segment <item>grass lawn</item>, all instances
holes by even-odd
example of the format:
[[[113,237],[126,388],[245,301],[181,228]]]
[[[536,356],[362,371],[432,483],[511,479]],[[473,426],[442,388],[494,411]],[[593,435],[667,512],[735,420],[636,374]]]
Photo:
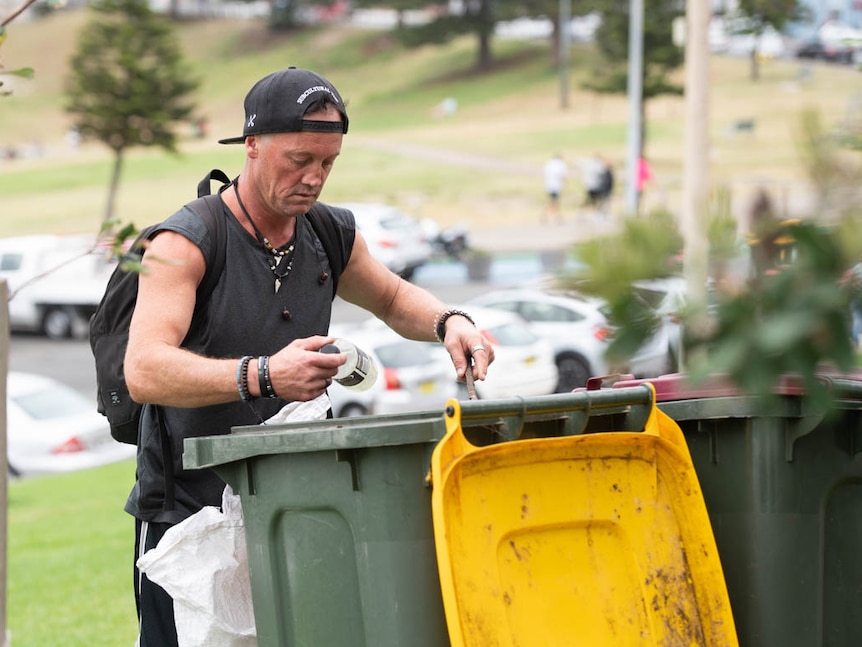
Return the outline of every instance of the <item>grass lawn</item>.
[[[135,520],[122,509],[134,480],[134,462],[126,461],[109,466],[54,476],[13,480],[9,488],[8,625],[15,647],[59,647],[132,646],[138,635],[132,585],[132,568]]]

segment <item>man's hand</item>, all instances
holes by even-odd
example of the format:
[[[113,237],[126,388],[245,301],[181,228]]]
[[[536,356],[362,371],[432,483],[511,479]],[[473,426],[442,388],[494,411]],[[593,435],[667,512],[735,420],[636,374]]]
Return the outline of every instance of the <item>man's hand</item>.
[[[458,381],[462,382],[466,381],[466,371],[468,364],[472,363],[473,378],[477,380],[484,380],[489,366],[494,360],[495,356],[493,347],[470,321],[464,317],[456,315],[448,318],[445,325],[445,333],[444,345],[449,353],[455,367]]]
[[[295,340],[270,358],[270,377],[276,394],[283,399],[294,401],[309,401],[321,395],[332,382],[332,378],[337,372],[338,367],[346,361],[344,354],[328,354],[318,352],[321,347],[335,341],[334,337],[315,336],[307,338]]]

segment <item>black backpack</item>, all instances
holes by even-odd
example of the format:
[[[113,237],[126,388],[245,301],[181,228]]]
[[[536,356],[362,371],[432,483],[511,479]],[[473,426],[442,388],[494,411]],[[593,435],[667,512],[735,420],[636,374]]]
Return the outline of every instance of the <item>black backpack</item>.
[[[129,327],[137,296],[138,274],[117,267],[109,278],[104,295],[90,321],[89,340],[95,360],[97,391],[97,410],[108,418],[111,434],[116,441],[136,445],[138,440],[138,430],[142,406],[130,398],[124,375],[124,358],[128,340]],[[197,291],[196,304],[203,304],[212,292],[224,269],[226,250],[225,216],[220,196],[211,194],[211,180],[221,180],[223,189],[231,183],[225,172],[215,169],[204,177],[198,185],[198,198],[186,205],[198,214],[205,224],[212,240],[211,257],[206,259],[206,272]],[[338,278],[347,263],[339,238],[339,234],[325,206],[316,203],[309,212],[309,220],[328,257],[332,271],[333,299],[337,290]],[[126,255],[139,261],[143,254],[143,242],[149,240],[160,224],[154,224],[142,230]],[[191,326],[198,320],[197,305]]]

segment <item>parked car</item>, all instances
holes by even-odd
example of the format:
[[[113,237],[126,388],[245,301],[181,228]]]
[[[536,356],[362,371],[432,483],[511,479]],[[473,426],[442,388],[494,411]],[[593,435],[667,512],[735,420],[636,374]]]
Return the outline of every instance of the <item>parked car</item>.
[[[855,50],[852,46],[834,42],[830,43],[819,39],[812,39],[803,43],[796,51],[796,57],[820,60],[831,62],[850,64],[854,62]]]
[[[475,320],[477,326],[487,341],[494,346],[495,360],[489,369],[485,380],[474,382],[478,399],[494,399],[543,395],[553,393],[558,381],[558,372],[552,345],[540,336],[528,322],[518,314],[497,309],[480,307],[474,304],[462,306]],[[463,384],[460,399],[466,399],[466,391]],[[450,371],[454,370],[449,360]]]
[[[417,269],[427,263],[432,254],[432,249],[425,237],[420,221],[392,206],[376,203],[342,203],[334,206],[350,209],[355,217],[357,227],[367,242],[371,255],[379,260],[391,270],[406,279],[411,279]]]
[[[106,464],[134,457],[136,450],[134,446],[117,442],[111,437],[107,420],[96,411],[95,403],[67,385],[48,377],[20,372],[9,372],[7,383],[7,454],[10,473],[14,475],[29,475],[72,471]]]
[[[101,253],[88,253],[93,247],[92,236],[35,235],[0,239],[0,278],[6,280],[13,297],[9,302],[10,327],[14,331],[41,333],[51,338],[81,337],[86,334],[89,319],[102,297],[114,264]]]
[[[612,369],[605,356],[613,334],[613,329],[604,313],[605,304],[603,300],[584,296],[571,292],[556,292],[526,289],[492,291],[475,298],[470,303],[518,314],[531,323],[538,334],[552,345],[559,376],[556,392],[566,392],[585,385],[589,377],[607,375]],[[670,334],[664,326],[624,365],[613,369],[628,371],[642,378],[666,373],[673,363]]]
[[[667,334],[669,356],[667,371],[678,370],[681,355],[682,335],[682,324],[686,302],[686,294],[687,288],[686,281],[683,277],[675,276],[671,277],[636,282],[633,287],[638,295],[650,306],[662,320],[662,324]]]
[[[453,379],[454,369],[445,352],[441,355],[434,345],[403,338],[377,319],[353,326],[333,327],[330,333],[349,340],[365,351],[376,362],[379,373],[377,383],[367,391],[358,392],[347,389],[335,382],[328,390],[334,417],[349,417],[359,415],[401,413],[411,411],[442,409],[448,399],[457,396],[456,384]]]

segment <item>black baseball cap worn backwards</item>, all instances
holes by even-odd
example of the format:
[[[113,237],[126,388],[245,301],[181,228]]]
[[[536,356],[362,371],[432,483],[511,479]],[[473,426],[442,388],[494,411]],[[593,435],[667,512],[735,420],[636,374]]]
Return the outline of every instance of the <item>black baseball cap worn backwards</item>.
[[[258,81],[247,94],[244,101],[245,117],[245,124],[242,136],[218,140],[222,144],[244,143],[246,136],[261,134],[306,131],[339,133],[346,134],[348,129],[348,119],[344,103],[334,86],[321,76],[311,71],[291,67],[266,76]],[[324,94],[341,114],[342,122],[309,120],[303,118],[309,105],[320,99]]]

